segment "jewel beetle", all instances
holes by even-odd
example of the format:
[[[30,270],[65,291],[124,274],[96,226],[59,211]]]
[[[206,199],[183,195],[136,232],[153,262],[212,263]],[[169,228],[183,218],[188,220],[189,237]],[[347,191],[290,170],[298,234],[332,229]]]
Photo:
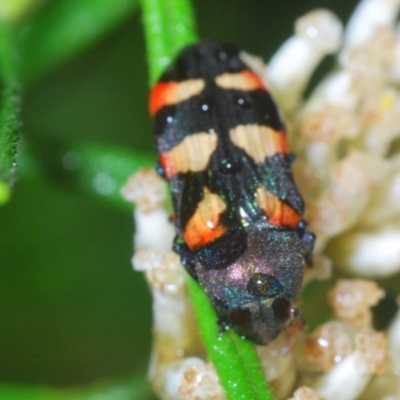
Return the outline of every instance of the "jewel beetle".
[[[244,53],[235,46],[210,40],[185,48],[152,88],[149,105],[154,127],[153,131],[158,153],[158,171],[168,182],[172,196],[176,234],[174,247],[187,271],[200,283],[217,312],[221,325],[232,327],[241,335],[258,344],[266,344],[275,338],[299,313],[296,303],[301,287],[304,267],[311,257],[315,236],[306,230],[303,201],[293,180],[291,169],[293,157],[288,148],[285,128],[279,111],[266,85],[245,60]]]

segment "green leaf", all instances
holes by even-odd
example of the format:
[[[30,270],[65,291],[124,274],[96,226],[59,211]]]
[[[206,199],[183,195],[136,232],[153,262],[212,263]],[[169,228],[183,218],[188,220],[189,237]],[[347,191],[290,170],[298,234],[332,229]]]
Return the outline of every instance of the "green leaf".
[[[20,98],[20,90],[17,75],[14,33],[10,25],[5,21],[0,21],[0,86],[1,90],[0,107],[0,204],[6,202],[10,196],[10,187],[13,183],[15,179],[16,167],[16,156],[19,124]]]
[[[104,386],[97,385],[89,388],[57,389],[46,387],[20,387],[12,385],[0,385],[0,398],[10,400],[129,400],[133,399],[138,400],[155,400],[149,384],[145,378],[137,378],[132,380],[123,382],[118,382]]]
[[[31,10],[38,6],[44,0],[1,0],[1,19],[9,21],[16,21]]]
[[[77,177],[81,186],[84,190],[102,200],[114,205],[114,206],[128,210],[132,210],[132,205],[125,201],[120,194],[121,187],[126,183],[128,177],[144,167],[154,168],[155,162],[155,158],[150,154],[145,154],[109,146],[91,144],[89,145],[82,145],[64,155],[63,160],[64,167],[70,169]]]
[[[28,143],[23,141],[18,159],[21,166],[20,173],[26,177],[33,177],[39,174],[47,175],[51,178],[55,178],[56,184],[69,185],[76,189],[80,189],[99,200],[115,208],[127,211],[132,211],[132,205],[122,198],[120,190],[130,176],[142,168],[148,167],[154,169],[155,161],[154,155],[103,144],[85,143],[74,146],[42,138],[42,142]]]
[[[0,205],[2,205],[8,202],[11,196],[11,191],[8,185],[4,182],[0,181]]]
[[[138,4],[138,0],[60,0],[53,3],[32,19],[21,35],[21,52],[22,56],[21,75],[24,82],[31,82],[69,58],[77,54],[107,32],[111,30],[134,11]]]

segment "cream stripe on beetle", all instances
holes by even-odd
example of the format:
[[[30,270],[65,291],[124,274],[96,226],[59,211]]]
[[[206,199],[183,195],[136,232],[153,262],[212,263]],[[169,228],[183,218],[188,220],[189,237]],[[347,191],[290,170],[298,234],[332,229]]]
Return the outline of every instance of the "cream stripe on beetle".
[[[229,131],[230,138],[234,145],[244,150],[255,162],[260,163],[264,162],[266,158],[278,153],[287,154],[288,152],[287,144],[285,135],[283,131],[278,131],[266,126],[254,124],[249,124],[247,125],[239,125]]]
[[[169,105],[175,105],[192,97],[200,94],[203,90],[205,86],[205,81],[202,79],[190,79],[179,82],[175,81],[159,82],[152,89],[150,95],[150,112],[153,116],[159,109]]]
[[[224,89],[232,90],[236,90],[251,91],[259,89],[266,91],[267,90],[265,86],[259,77],[253,72],[250,70],[246,69],[238,73],[225,73],[218,76],[215,79],[216,84],[220,87]]]
[[[204,196],[198,204],[195,212],[186,225],[183,234],[185,241],[191,250],[205,245],[222,236],[227,232],[227,227],[220,223],[220,217],[227,207],[223,199],[217,193],[212,193],[206,186],[204,189]]]
[[[265,212],[269,219],[269,223],[280,226],[284,226],[297,227],[302,218],[302,215],[298,214],[295,210],[272,193],[266,189],[267,188],[263,185],[258,187],[255,193],[255,201],[258,206]]]
[[[183,81],[177,83],[177,88],[175,93],[175,97],[173,100],[173,104],[181,102],[199,94],[202,92],[205,86],[205,81],[202,79],[191,79]]]
[[[185,137],[182,142],[175,146],[169,151],[160,154],[162,167],[164,168],[167,177],[171,177],[178,173],[195,172],[199,172],[205,170],[217,146],[218,137],[214,130],[208,133],[206,132],[195,133]]]

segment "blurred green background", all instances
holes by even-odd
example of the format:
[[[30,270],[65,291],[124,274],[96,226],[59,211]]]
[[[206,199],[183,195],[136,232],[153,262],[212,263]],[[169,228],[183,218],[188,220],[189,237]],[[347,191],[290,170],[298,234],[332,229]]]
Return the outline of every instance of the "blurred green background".
[[[135,11],[121,19],[120,24],[82,52],[24,87],[22,109],[22,136],[46,162],[35,160],[23,172],[15,186],[12,200],[0,209],[0,379],[2,383],[68,386],[146,374],[151,344],[151,301],[144,277],[131,269],[133,223],[130,212],[100,201],[83,190],[52,160],[59,155],[59,148],[66,149],[79,143],[100,143],[153,154],[150,121],[147,112],[148,80],[144,40],[138,6]],[[309,10],[323,7],[335,11],[345,22],[357,2],[282,0],[200,0],[194,2],[200,37],[211,37],[234,43],[251,53],[263,56],[267,60],[292,33],[294,20]],[[57,6],[58,1],[41,1],[42,5],[22,20],[21,26]]]

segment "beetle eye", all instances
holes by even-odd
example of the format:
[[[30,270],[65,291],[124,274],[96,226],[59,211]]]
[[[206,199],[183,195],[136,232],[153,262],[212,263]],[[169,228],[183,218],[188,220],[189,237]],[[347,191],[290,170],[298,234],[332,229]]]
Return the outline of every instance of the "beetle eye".
[[[236,328],[240,334],[247,335],[251,334],[252,330],[252,324],[251,313],[248,308],[235,308],[229,313],[228,318],[229,324]]]
[[[274,315],[278,323],[284,325],[290,318],[291,320],[292,314],[291,309],[292,309],[290,301],[284,298],[276,298],[272,303],[272,310],[273,308]]]

